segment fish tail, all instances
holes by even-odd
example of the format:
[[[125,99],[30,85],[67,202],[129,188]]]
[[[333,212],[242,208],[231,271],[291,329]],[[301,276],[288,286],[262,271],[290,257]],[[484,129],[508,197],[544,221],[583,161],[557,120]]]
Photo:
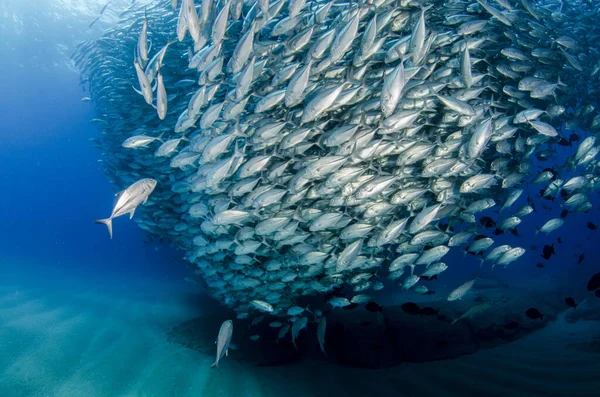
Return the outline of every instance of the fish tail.
[[[106,219],[102,219],[94,221],[94,223],[101,224],[105,224],[107,227],[110,238],[111,240],[112,238],[113,233],[112,230],[112,218],[108,218]]]
[[[216,361],[211,365],[210,369],[211,368],[215,367],[218,368],[218,361]]]

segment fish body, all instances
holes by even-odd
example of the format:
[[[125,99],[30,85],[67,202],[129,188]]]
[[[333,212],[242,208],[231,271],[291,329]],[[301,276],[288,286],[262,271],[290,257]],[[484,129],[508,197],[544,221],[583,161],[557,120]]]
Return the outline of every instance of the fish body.
[[[111,239],[112,239],[112,220],[117,217],[127,214],[130,214],[130,220],[133,216],[137,207],[141,204],[146,202],[149,196],[153,191],[157,184],[156,180],[149,178],[144,178],[137,181],[124,190],[118,193],[119,198],[117,201],[109,218],[97,220],[95,223],[104,224],[106,225]]]
[[[167,106],[168,108],[167,99],[167,93],[165,88],[162,74],[158,71],[157,88],[157,112],[160,120],[164,120],[167,114]]]
[[[454,324],[459,321],[465,319],[469,319],[480,313],[488,310],[491,306],[490,302],[485,302],[473,307],[459,317],[453,320],[454,321],[450,324]]]
[[[306,328],[306,327],[308,323],[308,318],[306,317],[301,317],[294,321],[291,328],[292,341],[295,347],[296,347],[296,340],[299,334],[302,329]]]
[[[475,279],[466,282],[455,289],[450,293],[447,299],[449,301],[454,301],[460,299],[462,299],[470,290],[473,286],[476,280],[477,279]]]
[[[536,234],[539,232],[543,232],[547,234],[558,229],[559,228],[564,224],[564,219],[560,218],[555,218],[546,222],[542,227],[537,230],[536,229]]]
[[[326,318],[324,317],[320,317],[319,320],[317,330],[317,335],[320,348],[322,352],[326,355],[328,355],[327,354],[324,347],[325,342],[326,324]]]
[[[233,330],[233,324],[232,320],[227,320],[222,323],[220,328],[216,342],[217,346],[216,360],[210,367],[218,367],[219,362],[223,357],[224,355],[228,355],[228,351],[230,346]]]
[[[266,302],[258,300],[252,300],[250,303],[256,308],[264,312],[269,312],[267,313],[273,312],[273,308],[272,305]]]

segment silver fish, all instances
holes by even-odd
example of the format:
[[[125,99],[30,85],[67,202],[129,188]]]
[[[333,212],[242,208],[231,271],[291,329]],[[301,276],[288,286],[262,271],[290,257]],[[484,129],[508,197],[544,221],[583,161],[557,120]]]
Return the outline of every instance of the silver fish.
[[[112,239],[112,220],[117,217],[127,214],[129,214],[131,219],[133,218],[136,208],[141,204],[145,204],[147,201],[149,196],[153,191],[157,184],[156,180],[149,178],[145,178],[137,181],[124,190],[116,194],[119,198],[117,201],[109,218],[95,221],[95,223],[107,225],[107,227],[110,238]]]
[[[210,367],[218,367],[219,361],[224,355],[227,356],[231,341],[233,330],[233,324],[232,320],[227,320],[222,323],[220,328],[216,342],[217,346],[216,360]]]

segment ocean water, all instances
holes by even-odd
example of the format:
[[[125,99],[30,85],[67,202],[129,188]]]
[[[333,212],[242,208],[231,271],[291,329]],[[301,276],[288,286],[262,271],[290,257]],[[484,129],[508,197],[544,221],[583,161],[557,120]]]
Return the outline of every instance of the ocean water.
[[[586,68],[578,72],[562,57],[559,74],[568,87],[558,87],[556,100],[568,107],[561,117],[539,116],[555,127],[561,137],[579,136],[570,145],[548,144],[553,154],[544,162],[532,156],[526,179],[516,187],[525,191],[511,209],[498,214],[506,193],[500,189],[489,190],[497,205],[477,215],[477,234],[495,239],[494,247],[503,244],[526,249],[525,254],[506,266],[479,265],[479,257],[462,252],[468,245],[452,248],[442,261],[449,266],[435,281],[418,281],[436,293],[424,295],[404,290],[388,277],[387,264],[368,272],[385,286],[381,291],[366,291],[383,310],[369,312],[364,304],[348,309],[331,309],[329,291],[303,296],[289,292],[284,299],[312,310],[303,314],[309,321],[294,347],[289,334],[278,343],[273,321],[292,322],[297,319],[261,313],[249,306],[254,296],[246,289],[220,294],[198,260],[228,268],[209,254],[193,255],[189,235],[202,234],[188,225],[182,234],[172,222],[153,235],[139,226],[147,226],[159,210],[192,222],[172,209],[183,205],[174,195],[159,204],[184,171],[153,159],[156,142],[146,152],[120,147],[123,138],[143,132],[158,137],[157,130],[168,129],[167,138],[198,84],[174,84],[183,79],[198,79],[198,74],[170,65],[188,65],[187,48],[194,45],[190,37],[168,50],[163,70],[170,105],[164,124],[157,124],[158,115],[131,87],[139,88],[132,57],[147,6],[152,56],[177,34],[172,29],[177,17],[167,1],[111,1],[95,0],[41,1],[31,4],[13,0],[0,1],[0,181],[2,185],[0,235],[0,396],[316,396],[381,394],[399,396],[454,395],[595,396],[600,388],[600,300],[587,286],[591,276],[600,272],[599,231],[590,228],[600,223],[596,159],[587,167],[573,169],[566,165],[584,139],[598,134],[598,72],[599,52],[591,38],[600,38],[599,29],[582,16],[571,34],[577,38],[586,29],[586,47],[574,51]],[[586,212],[569,211],[561,228],[546,235],[535,231],[566,208],[560,196],[553,201],[539,198],[547,184],[532,185],[531,180],[545,168],[556,170],[565,181],[575,176],[589,174],[590,186],[583,190],[592,207]],[[83,68],[75,59],[80,43],[113,36],[115,31],[127,32],[120,42],[107,41],[101,51],[127,64],[107,71],[112,77],[122,77],[128,81],[102,80],[112,89],[107,98],[90,88],[88,70],[99,70],[104,61],[95,59]],[[146,205],[141,205],[131,221],[127,215],[115,219],[113,239],[94,221],[109,216],[116,201],[115,194],[142,177],[156,177],[160,182]],[[483,215],[498,220],[527,204],[530,197],[536,208],[515,230],[498,236],[478,222]],[[222,320],[234,320],[233,345],[216,368],[210,368],[218,351],[215,342]],[[446,296],[463,282],[475,279],[475,286],[464,299],[449,303]],[[592,21],[599,5],[565,0],[565,16],[573,6],[588,13]],[[435,309],[436,315],[410,314],[401,306],[409,302]],[[318,317],[326,317],[325,355],[320,351],[317,336]],[[232,52],[241,30],[237,24],[228,33],[222,50]],[[492,306],[470,319],[450,322],[485,301]],[[531,2],[538,12],[560,12],[558,2]],[[554,244],[555,254],[549,260],[540,257],[544,246]],[[406,2],[405,6],[416,23],[420,9]],[[256,292],[275,282],[260,275]],[[492,65],[500,60],[493,54],[476,54]],[[533,320],[525,312],[534,307],[545,317]],[[347,283],[338,297],[357,295]],[[520,2],[511,1],[522,19],[525,12]],[[332,251],[337,255],[347,243],[338,241]],[[443,218],[431,228],[446,231]],[[257,327],[249,323],[261,315],[266,316]],[[266,92],[257,92],[252,104],[265,96]],[[469,226],[464,222],[454,224],[457,231]],[[564,299],[572,298],[578,308],[570,307]],[[264,254],[253,258],[263,267]],[[373,221],[381,229],[389,221]],[[112,158],[123,173],[116,175]],[[246,270],[232,269],[233,278]],[[117,108],[119,117],[105,116]],[[122,166],[136,161],[138,169]],[[503,27],[496,21],[494,34]],[[349,3],[335,2],[340,9]]]

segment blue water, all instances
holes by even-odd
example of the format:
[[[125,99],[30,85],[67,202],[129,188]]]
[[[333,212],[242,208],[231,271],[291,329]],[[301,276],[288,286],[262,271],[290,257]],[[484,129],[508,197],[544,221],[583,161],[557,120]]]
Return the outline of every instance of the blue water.
[[[100,151],[89,141],[100,132],[90,120],[95,117],[93,103],[80,101],[87,94],[80,84],[78,73],[71,67],[68,58],[77,42],[99,36],[109,24],[101,21],[92,29],[86,28],[105,2],[88,2],[82,10],[69,10],[69,2],[52,4],[48,1],[27,6],[15,0],[0,3],[0,213],[0,287],[21,288],[44,285],[47,292],[54,286],[76,283],[83,285],[118,285],[121,289],[148,281],[153,291],[164,289],[160,299],[174,299],[173,305],[190,303],[176,300],[187,294],[194,296],[202,294],[200,288],[188,285],[183,278],[190,275],[182,251],[177,251],[166,242],[148,241],[145,233],[125,216],[114,220],[114,239],[108,238],[105,228],[94,224],[94,220],[107,217],[111,212],[117,187],[111,184],[102,169]],[[444,259],[450,266],[443,279],[434,284],[436,289],[448,290],[473,277],[490,278],[509,284],[538,286],[546,280],[559,277],[567,287],[560,294],[574,297],[576,301],[595,298],[584,289],[589,277],[600,270],[600,248],[598,234],[585,226],[588,221],[600,225],[600,200],[594,192],[591,197],[594,208],[587,214],[569,214],[563,227],[547,236],[542,234],[534,238],[534,229],[560,213],[560,205],[535,199],[537,212],[526,217],[519,228],[520,238],[507,233],[496,239],[496,245],[507,244],[526,248],[528,253],[506,268],[498,267],[492,272],[487,265],[480,271],[478,259],[454,249]],[[405,299],[394,286],[381,296],[381,302],[401,302]],[[540,257],[543,245],[555,243],[556,254],[548,262]],[[169,323],[165,320],[164,331],[187,318],[183,315]],[[565,158],[561,152],[556,159],[538,165],[540,169]],[[524,194],[512,207],[518,208],[527,203]],[[112,395],[99,386],[97,395]],[[585,260],[578,266],[577,257],[585,252]],[[38,390],[18,395],[44,395]],[[542,185],[527,188],[531,192],[538,192]],[[545,263],[543,270],[535,266],[537,262]],[[130,2],[114,2],[123,8]],[[0,311],[10,310],[10,304],[5,304]],[[61,301],[69,301],[68,291]],[[168,394],[147,392],[151,396]],[[573,153],[575,147],[563,150]]]
[[[177,257],[172,250],[162,247],[157,251],[153,245],[144,244],[145,235],[134,223],[119,219],[116,224],[118,238],[107,240],[106,231],[93,224],[93,220],[111,213],[115,188],[104,175],[98,162],[99,154],[89,140],[97,132],[89,120],[94,117],[92,106],[79,100],[84,95],[78,83],[78,75],[64,65],[48,69],[12,63],[18,59],[4,58],[0,72],[0,85],[5,88],[0,103],[1,110],[0,129],[3,133],[2,154],[0,162],[3,193],[0,199],[0,206],[3,210],[0,246],[4,265],[13,261],[33,264],[38,263],[45,268],[50,267],[67,275],[74,272],[89,275],[96,273],[115,273],[126,276],[155,275],[181,275],[182,266],[172,265]]]

